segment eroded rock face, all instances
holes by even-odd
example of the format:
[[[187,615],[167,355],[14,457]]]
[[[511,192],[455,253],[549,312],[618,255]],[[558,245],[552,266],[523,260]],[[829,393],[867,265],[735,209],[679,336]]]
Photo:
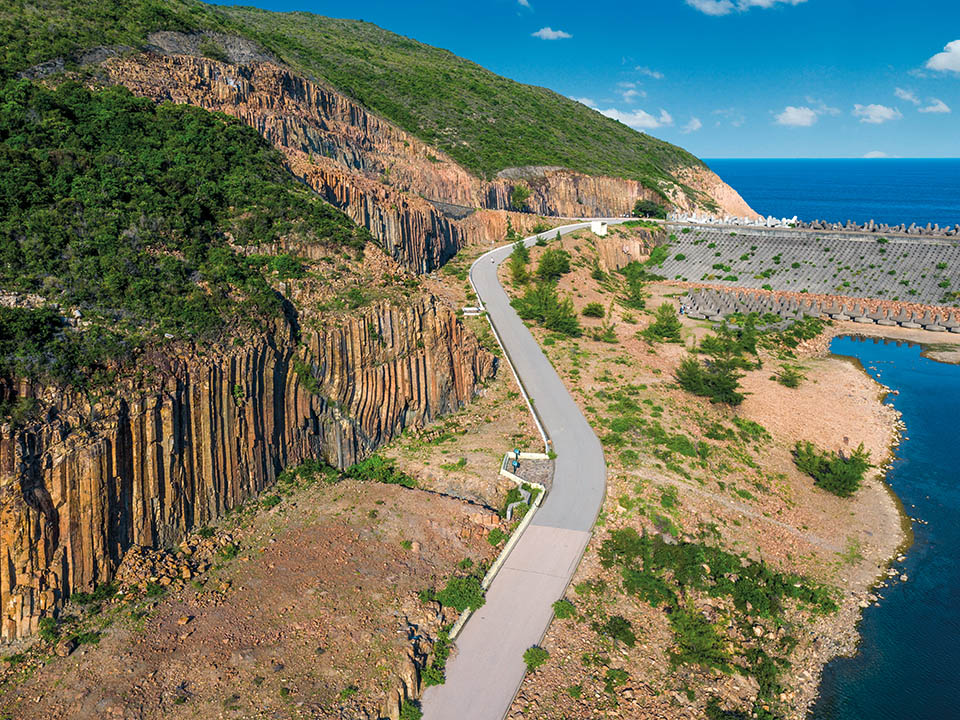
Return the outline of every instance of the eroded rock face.
[[[461,217],[476,209],[509,211],[513,188],[521,184],[531,191],[526,208],[534,214],[564,217],[628,216],[638,198],[654,200],[657,195],[634,180],[588,175],[558,168],[526,168],[504,171],[490,183],[477,178],[440,151],[424,143],[341,94],[277,64],[252,58],[248,63],[237,65],[187,54],[145,54],[107,60],[101,67],[110,81],[123,84],[137,94],[159,100],[190,104],[232,115],[253,127],[286,154],[292,170],[326,199],[349,215],[354,221],[367,227],[392,255],[416,272],[428,272],[439,266],[466,244],[497,239],[477,233],[482,224],[465,224]],[[709,170],[701,168],[684,175],[684,181],[703,194],[704,203],[714,197],[721,214],[755,215],[737,194]],[[681,211],[706,210],[678,190],[670,198]],[[444,212],[429,201],[449,204],[461,212]]]
[[[448,308],[427,295],[402,308],[382,303],[351,315],[330,318],[318,329],[302,329],[301,343],[294,342],[291,328],[283,322],[237,347],[168,349],[139,364],[138,376],[124,378],[113,394],[91,402],[82,394],[22,384],[16,394],[38,396],[47,409],[43,418],[19,429],[4,425],[0,433],[0,639],[9,641],[35,632],[39,618],[56,610],[68,594],[110,580],[126,550],[133,545],[152,547],[175,545],[190,529],[206,524],[271,484],[282,469],[316,456],[342,468],[356,462],[409,426],[417,427],[462,406],[495,371],[495,358],[481,349]]]

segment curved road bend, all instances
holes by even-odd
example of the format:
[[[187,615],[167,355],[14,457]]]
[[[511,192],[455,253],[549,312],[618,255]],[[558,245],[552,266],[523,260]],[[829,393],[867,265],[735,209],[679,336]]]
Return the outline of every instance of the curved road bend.
[[[513,308],[497,277],[497,268],[513,251],[509,244],[482,255],[471,267],[472,281],[541,420],[557,454],[552,489],[502,567],[488,591],[485,605],[471,616],[456,640],[457,653],[447,664],[445,685],[428,687],[423,697],[424,720],[503,720],[525,675],[524,650],[540,642],[552,617],[552,603],[563,595],[582,557],[605,495],[606,467],[601,444],[555,370]],[[541,235],[549,238],[591,226],[589,222],[564,226]],[[535,243],[537,235],[523,241],[529,246]],[[624,222],[613,218],[609,223]]]

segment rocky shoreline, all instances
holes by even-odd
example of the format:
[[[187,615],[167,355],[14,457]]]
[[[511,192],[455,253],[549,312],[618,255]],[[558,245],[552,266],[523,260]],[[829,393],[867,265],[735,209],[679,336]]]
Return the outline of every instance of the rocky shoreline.
[[[845,588],[849,593],[838,613],[820,619],[810,630],[818,639],[810,646],[815,650],[807,657],[794,659],[799,684],[794,705],[796,712],[790,720],[804,720],[819,696],[823,670],[829,662],[841,657],[852,657],[857,653],[862,639],[859,628],[863,613],[869,607],[879,605],[883,600],[883,590],[896,582],[908,582],[910,578],[894,566],[906,559],[906,553],[913,543],[912,520],[901,500],[885,478],[906,430],[901,413],[882,402],[892,390],[873,379],[855,358],[841,357],[853,365],[877,386],[879,410],[887,419],[891,433],[887,454],[878,465],[878,471],[871,483],[883,491],[889,504],[894,508],[899,519],[899,530],[889,534],[888,541],[896,540],[882,565],[878,566],[872,579],[865,583],[863,577],[850,579]],[[834,338],[850,335],[864,335],[861,327],[849,327],[849,323],[838,323],[830,330],[814,340],[808,350],[811,356],[826,357],[830,355],[830,344]],[[937,354],[947,358],[944,362],[960,362],[960,344],[953,348],[943,348],[928,354],[934,360]],[[886,340],[915,342],[908,334],[896,329],[882,334]],[[872,332],[868,336],[881,338],[880,333]]]

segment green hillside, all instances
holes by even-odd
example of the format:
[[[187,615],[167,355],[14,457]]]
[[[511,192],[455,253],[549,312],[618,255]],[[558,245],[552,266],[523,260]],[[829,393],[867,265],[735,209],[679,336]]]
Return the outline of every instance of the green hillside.
[[[391,33],[368,23],[327,18],[307,13],[277,13],[246,7],[217,7],[190,0],[122,0],[110,3],[90,3],[83,0],[37,0],[30,2],[0,0],[0,35],[4,48],[0,70],[9,73],[57,56],[66,56],[80,49],[105,44],[141,45],[150,32],[160,29],[185,31],[214,30],[245,36],[256,41],[297,70],[322,79],[428,143],[442,149],[474,173],[489,178],[504,168],[531,165],[554,165],[585,172],[638,179],[655,188],[660,180],[670,180],[676,166],[698,165],[700,161],[682,149],[636,131],[552,91],[511,81],[450,53]]]
[[[118,87],[94,93],[72,82],[51,90],[27,81],[9,80],[0,87],[0,289],[40,296],[39,308],[0,308],[0,373],[79,381],[93,367],[124,357],[144,341],[164,335],[212,339],[228,328],[280,315],[281,299],[265,281],[262,265],[277,269],[277,260],[237,253],[232,246],[274,242],[285,236],[358,250],[369,235],[296,181],[287,171],[280,155],[256,131],[235,119],[188,106],[152,103]],[[55,303],[69,316],[78,310],[86,328],[66,333]]]
[[[597,112],[548,89],[521,84],[495,74],[448,51],[422,44],[365,22],[333,19],[305,13],[278,14],[252,8],[224,8],[224,12],[292,65],[320,77],[428,143],[442,149],[470,170],[488,177],[505,168],[530,165],[557,165],[588,173],[646,179],[667,178],[676,165],[700,164],[696,158],[682,149],[636,131]]]

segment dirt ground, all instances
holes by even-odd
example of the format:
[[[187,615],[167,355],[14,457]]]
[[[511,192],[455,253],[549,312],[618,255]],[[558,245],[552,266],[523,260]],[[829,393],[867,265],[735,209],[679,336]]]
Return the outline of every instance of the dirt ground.
[[[783,572],[796,572],[839,589],[842,608],[834,615],[811,617],[796,610],[791,616],[798,642],[789,656],[793,666],[785,678],[780,711],[786,717],[801,719],[815,693],[821,665],[838,653],[852,651],[856,641],[855,625],[861,606],[872,601],[871,588],[904,541],[899,507],[875,470],[853,499],[838,498],[817,488],[793,466],[791,451],[797,440],[808,440],[827,450],[850,450],[862,443],[878,466],[884,466],[901,430],[895,410],[882,404],[883,389],[854,364],[825,354],[826,340],[809,341],[782,360],[783,353],[764,353],[762,369],[748,372],[742,383],[748,397],[736,410],[715,405],[685,393],[674,384],[673,373],[692,345],[708,333],[710,324],[683,319],[683,344],[651,344],[635,334],[651,322],[650,310],[681,295],[684,289],[668,283],[650,284],[646,310],[625,310],[614,301],[616,278],[593,279],[592,238],[582,232],[561,241],[572,256],[573,271],[560,279],[560,292],[571,297],[578,312],[593,301],[613,312],[602,320],[581,317],[584,337],[569,340],[539,328],[532,329],[604,443],[609,467],[608,495],[599,524],[567,597],[578,606],[581,618],[554,621],[542,644],[551,656],[544,666],[525,680],[509,718],[703,718],[706,700],[715,696],[728,708],[748,709],[757,684],[750,677],[685,666],[672,670],[667,659],[673,642],[665,613],[618,591],[619,577],[599,564],[598,551],[609,531],[626,527],[657,532],[668,525],[679,538],[691,538],[707,526],[718,529],[720,546],[762,560]],[[628,387],[652,423],[712,446],[709,461],[676,463],[642,438],[625,450],[615,440],[616,415],[603,406],[606,397]],[[636,647],[618,646],[584,623],[584,617],[626,617],[637,634]],[[747,420],[759,424],[769,436],[712,444],[704,429]],[[806,379],[794,390],[773,381],[772,374],[783,364],[800,367]],[[621,686],[606,687],[604,672],[624,670],[628,678]],[[590,334],[612,323],[616,341],[603,342]],[[599,596],[588,589],[600,581],[607,590]],[[719,607],[703,607],[708,616],[722,611]],[[532,267],[544,249],[533,249]],[[505,266],[501,278],[510,285]]]
[[[421,490],[347,480],[332,486],[319,484],[298,491],[272,508],[247,515],[227,536],[236,556],[226,560],[218,553],[212,569],[147,604],[108,603],[102,612],[112,620],[98,644],[83,644],[67,658],[52,657],[18,685],[6,685],[0,701],[5,717],[36,720],[226,718],[379,718],[384,698],[413,673],[408,659],[419,635],[432,636],[445,618],[417,599],[417,591],[439,584],[465,558],[488,561],[495,552],[485,540],[490,514],[474,506]]]
[[[418,477],[423,486],[434,491],[491,507],[497,507],[513,483],[498,474],[504,453],[516,448],[543,453],[543,444],[509,367],[503,364],[494,379],[486,384],[480,395],[467,407],[434,423],[423,431],[406,434],[380,451],[385,456],[395,459],[401,469]],[[466,318],[480,330],[490,330],[486,318]]]

